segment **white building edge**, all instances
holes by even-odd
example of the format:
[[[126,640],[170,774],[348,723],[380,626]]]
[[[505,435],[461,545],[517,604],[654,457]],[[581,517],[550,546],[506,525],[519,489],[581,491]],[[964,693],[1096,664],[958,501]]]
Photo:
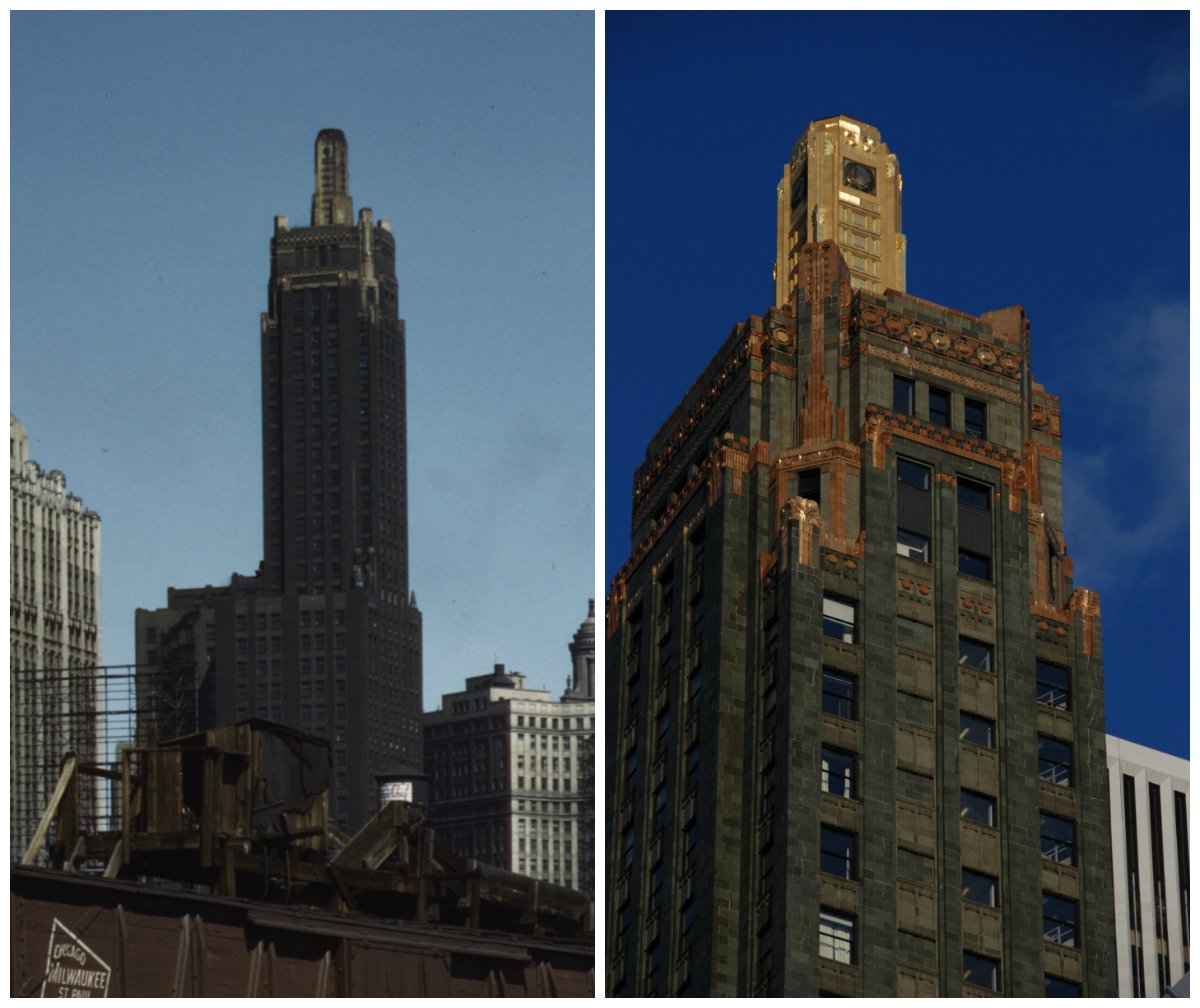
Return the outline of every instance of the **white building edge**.
[[[1188,837],[1189,761],[1107,734],[1106,739],[1112,831],[1112,844],[1117,943],[1118,988],[1120,996],[1164,996],[1189,969],[1189,884]]]

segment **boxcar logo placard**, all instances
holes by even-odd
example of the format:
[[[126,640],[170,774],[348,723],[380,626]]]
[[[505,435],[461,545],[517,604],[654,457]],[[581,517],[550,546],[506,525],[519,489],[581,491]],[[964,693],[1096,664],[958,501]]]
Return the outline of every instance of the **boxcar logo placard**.
[[[106,997],[112,969],[89,947],[56,918],[53,923],[46,965],[46,978],[42,987],[41,997],[66,997],[71,998]]]

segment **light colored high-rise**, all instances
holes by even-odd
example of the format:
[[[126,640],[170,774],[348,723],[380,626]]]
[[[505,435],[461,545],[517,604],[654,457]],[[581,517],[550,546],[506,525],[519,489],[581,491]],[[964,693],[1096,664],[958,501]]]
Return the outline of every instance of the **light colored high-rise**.
[[[1120,997],[1161,997],[1189,971],[1189,866],[1188,837],[1189,761],[1107,734],[1106,741],[1112,823],[1113,869],[1117,938],[1117,969]]]
[[[589,613],[569,645],[574,667],[561,699],[555,699],[549,691],[528,688],[525,676],[497,664],[491,674],[467,678],[464,691],[444,695],[440,710],[424,714],[425,769],[430,781],[430,816],[440,839],[459,853],[508,870],[589,893],[594,892],[594,743],[595,721],[594,668],[594,600],[589,600]]]
[[[10,764],[12,857],[20,856],[52,792],[63,753],[71,749],[83,758],[94,759],[94,730],[79,731],[91,723],[97,704],[94,679],[77,671],[98,667],[100,656],[100,517],[66,489],[66,476],[56,469],[47,473],[29,457],[29,439],[25,427],[10,414],[11,539],[10,544],[10,661],[11,709]]]

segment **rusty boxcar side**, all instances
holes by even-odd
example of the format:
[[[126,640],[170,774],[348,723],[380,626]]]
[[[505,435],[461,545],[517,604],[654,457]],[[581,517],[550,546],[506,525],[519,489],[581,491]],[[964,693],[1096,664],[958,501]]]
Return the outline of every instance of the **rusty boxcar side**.
[[[216,896],[130,881],[119,881],[28,866],[11,867],[11,995],[16,996],[401,997],[414,996],[594,996],[594,969],[592,941],[480,931]]]

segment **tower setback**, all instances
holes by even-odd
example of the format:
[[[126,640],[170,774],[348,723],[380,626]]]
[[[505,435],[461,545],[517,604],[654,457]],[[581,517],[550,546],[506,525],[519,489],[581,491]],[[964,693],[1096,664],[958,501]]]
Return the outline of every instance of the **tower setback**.
[[[736,326],[650,445],[634,479],[631,556],[612,583],[606,611],[607,992],[614,995],[905,996],[1115,994],[1099,597],[1074,585],[1063,532],[1059,404],[1030,376],[1029,323],[1020,307],[969,315],[905,295],[899,164],[873,126],[843,117],[811,123],[798,143],[781,185],[775,307]]]
[[[261,317],[263,512],[264,559],[254,577],[234,575],[228,587],[169,590],[167,609],[137,612],[138,663],[175,666],[194,676],[199,698],[194,718],[197,729],[257,715],[329,737],[333,743],[334,772],[331,817],[346,829],[356,829],[374,810],[374,775],[395,764],[421,767],[421,619],[409,586],[405,405],[405,330],[397,314],[395,243],[389,223],[361,207],[355,219],[349,193],[348,148],[342,131],[327,129],[317,135],[311,225],[290,229],[286,216],[275,217],[267,311]],[[158,730],[192,730],[179,718]]]

